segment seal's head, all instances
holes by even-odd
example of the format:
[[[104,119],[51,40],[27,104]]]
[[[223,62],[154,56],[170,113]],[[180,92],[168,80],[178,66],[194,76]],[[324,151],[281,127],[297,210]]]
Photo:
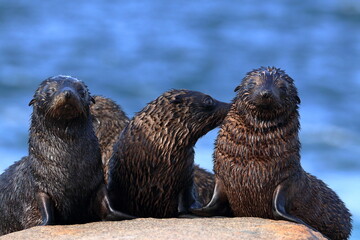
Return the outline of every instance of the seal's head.
[[[170,103],[173,110],[174,117],[185,123],[187,123],[186,126],[195,136],[199,138],[214,128],[220,125],[225,117],[230,108],[230,104],[219,101],[206,94],[200,92],[187,90],[175,90],[171,91],[172,95],[170,99]]]
[[[293,79],[286,74],[283,70],[273,67],[261,67],[250,72],[245,76],[240,85],[234,90],[238,92],[235,101],[238,107],[244,112],[246,112],[260,118],[270,119],[286,113],[293,112],[290,110],[296,110],[300,101]]]
[[[49,117],[55,119],[69,120],[80,117],[87,117],[89,114],[89,107],[91,102],[95,100],[91,97],[86,85],[81,81],[75,78],[68,76],[58,75],[44,80],[36,91],[33,98],[28,105],[34,105],[34,110],[46,117]]]
[[[214,128],[220,125],[225,117],[230,108],[230,104],[218,101],[210,96],[201,92],[186,90],[178,90],[174,89],[166,92],[155,100],[148,104],[134,119],[133,124],[141,126],[144,129],[150,129],[152,130],[147,132],[160,136],[159,131],[163,131],[165,136],[167,136],[178,144],[184,143],[186,146],[190,141],[192,145],[202,136]]]

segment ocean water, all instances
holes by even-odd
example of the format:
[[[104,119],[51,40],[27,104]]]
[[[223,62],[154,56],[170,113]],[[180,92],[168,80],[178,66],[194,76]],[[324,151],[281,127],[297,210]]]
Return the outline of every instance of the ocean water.
[[[354,230],[351,239],[360,239],[360,191],[358,186],[360,182],[360,64],[360,2],[356,0],[284,1],[278,0],[267,2],[257,0],[233,1],[197,1],[187,2],[158,0],[150,1],[93,1],[8,1],[0,0],[0,172],[27,153],[28,130],[31,108],[27,105],[39,83],[47,77],[60,74],[72,75],[85,81],[92,93],[109,97],[121,105],[130,117],[163,92],[173,88],[183,88],[205,92],[220,100],[229,102],[236,95],[233,91],[247,72],[261,66],[275,66],[284,69],[294,79],[302,101],[300,108],[301,121],[302,163],[305,170],[323,180],[338,193],[353,215]],[[212,155],[217,129],[200,139],[196,147],[196,162],[205,168],[212,170]]]

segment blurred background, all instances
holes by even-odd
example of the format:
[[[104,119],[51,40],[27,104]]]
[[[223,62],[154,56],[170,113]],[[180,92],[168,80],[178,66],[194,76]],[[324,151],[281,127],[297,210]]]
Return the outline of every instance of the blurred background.
[[[31,110],[28,104],[40,82],[50,76],[61,74],[72,75],[86,82],[92,94],[103,95],[114,99],[131,117],[149,102],[171,88],[184,88],[204,92],[220,100],[230,102],[235,95],[233,91],[247,72],[261,66],[275,66],[284,69],[295,80],[302,102],[300,109],[301,119],[302,164],[305,170],[325,181],[331,188],[335,190],[353,214],[354,224],[352,239],[360,239],[360,121],[360,4],[359,0],[285,1],[281,0],[267,1],[254,0],[236,1],[195,1],[187,2],[159,0],[138,2],[128,1],[27,1],[23,0],[11,1],[0,0],[0,173],[15,161],[27,154],[28,129]],[[196,162],[206,169],[212,170],[212,153],[217,132],[217,128],[202,138],[196,145]]]

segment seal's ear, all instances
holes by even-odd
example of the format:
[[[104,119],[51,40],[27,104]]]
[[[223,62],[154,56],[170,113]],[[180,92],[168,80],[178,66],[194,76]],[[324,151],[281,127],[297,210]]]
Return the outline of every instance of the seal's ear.
[[[28,105],[30,106],[33,105],[36,101],[36,99],[32,99],[29,103]]]
[[[234,89],[234,92],[236,92],[240,89],[240,85],[238,86]]]
[[[170,99],[170,103],[175,104],[181,103],[182,102],[182,98],[179,94],[178,96],[175,96],[175,98],[171,100]]]
[[[90,100],[94,105],[96,103],[95,99],[91,96],[90,95]]]

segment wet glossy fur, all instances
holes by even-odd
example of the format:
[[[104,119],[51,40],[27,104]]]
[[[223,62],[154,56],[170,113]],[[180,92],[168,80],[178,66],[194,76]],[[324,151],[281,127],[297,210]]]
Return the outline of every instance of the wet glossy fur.
[[[96,136],[98,138],[101,151],[105,180],[107,183],[108,169],[109,161],[113,151],[113,146],[118,138],[120,133],[129,122],[129,119],[119,105],[118,105],[111,99],[100,96],[94,96],[95,104],[91,104],[90,111],[93,118],[93,124]]]
[[[95,104],[91,104],[90,110],[93,117],[93,124],[95,133],[98,138],[102,155],[103,168],[104,168],[105,181],[107,181],[109,161],[113,151],[113,146],[121,132],[130,121],[119,105],[118,105],[111,99],[100,96],[94,96]],[[194,167],[194,184],[197,195],[197,200],[203,205],[209,202],[213,193],[214,185],[214,175],[206,170],[196,165]]]
[[[228,111],[230,105],[219,102],[204,94],[197,92],[185,90],[173,90],[165,93],[150,103],[132,119],[122,133],[114,149],[114,154],[110,161],[110,175],[108,188],[114,202],[119,210],[125,210],[132,214],[143,217],[174,217],[178,216],[179,201],[185,201],[185,210],[192,201],[189,191],[193,192],[194,145],[199,138],[220,124]],[[186,196],[180,200],[180,195]]]
[[[84,83],[76,79],[65,76],[57,76],[46,80],[41,83],[30,103],[33,107],[29,138],[29,156],[23,158],[8,168],[0,177],[0,235],[42,224],[61,224],[80,223],[101,219],[93,210],[91,200],[95,198],[99,187],[104,184],[99,145],[92,126],[92,122],[89,113],[89,106],[92,99]],[[54,218],[45,223],[41,213],[40,203],[36,200],[40,193],[49,196],[54,206]]]
[[[236,89],[237,93],[230,111],[225,119],[217,138],[214,159],[214,169],[216,177],[222,181],[225,187],[228,200],[235,216],[249,217],[278,218],[273,214],[272,203],[274,191],[278,185],[286,182],[288,187],[286,195],[286,211],[332,239],[347,239],[351,231],[351,216],[348,210],[336,194],[320,180],[304,171],[300,164],[300,144],[298,136],[299,122],[298,105],[300,101],[292,79],[280,69],[262,67],[247,74],[240,85]]]
[[[196,191],[197,197],[198,202],[202,205],[206,204],[210,201],[213,194],[214,184],[215,186],[214,178],[214,174],[213,174],[195,164],[194,169],[194,186]]]

